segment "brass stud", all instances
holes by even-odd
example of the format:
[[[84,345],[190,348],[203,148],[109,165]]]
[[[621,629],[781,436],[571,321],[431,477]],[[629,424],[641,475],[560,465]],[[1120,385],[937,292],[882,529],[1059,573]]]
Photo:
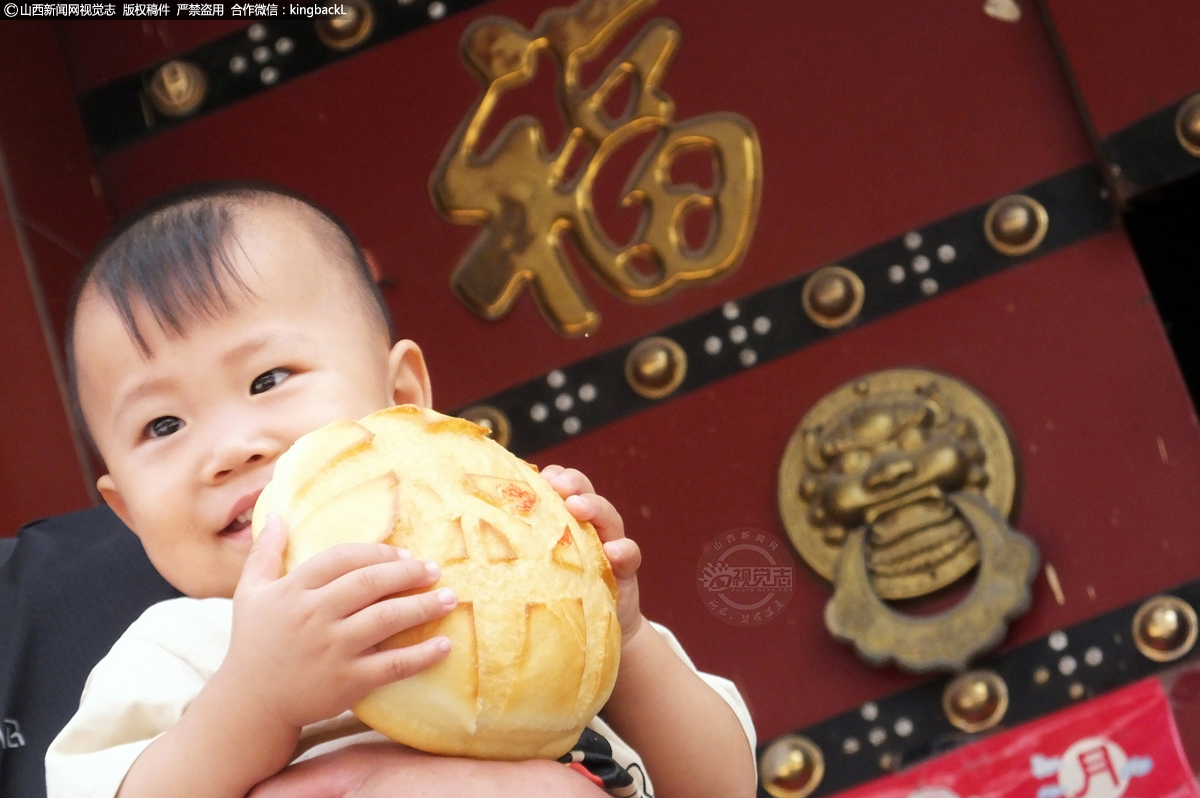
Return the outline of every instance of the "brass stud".
[[[344,4],[344,13],[316,21],[316,31],[321,41],[333,50],[349,50],[359,45],[372,33],[375,23],[375,16],[372,6],[365,0],[346,0]]]
[[[1133,619],[1132,628],[1135,645],[1144,656],[1158,662],[1168,662],[1181,658],[1193,648],[1197,639],[1197,613],[1188,603],[1174,596],[1162,595],[1147,600],[1139,609]]]
[[[669,338],[656,336],[642,340],[631,349],[625,361],[625,376],[631,388],[642,397],[660,399],[673,393],[683,381],[687,370],[687,356],[681,346]]]
[[[962,674],[950,682],[943,692],[942,705],[947,718],[957,728],[970,734],[992,728],[1002,720],[1008,708],[1009,698],[1006,684],[998,674],[989,670],[977,670]]]
[[[1190,98],[1181,105],[1176,116],[1175,127],[1177,138],[1185,150],[1194,156],[1200,157],[1200,93]]]
[[[1000,253],[1011,256],[1024,255],[1036,249],[1044,239],[1048,229],[1048,214],[1044,206],[1032,198],[1024,195],[1009,195],[996,200],[988,210],[984,222],[984,232],[989,243]]]
[[[1082,683],[1077,681],[1070,684],[1068,691],[1068,695],[1073,700],[1078,700],[1084,697],[1086,689]]]
[[[901,762],[901,757],[898,753],[892,752],[884,752],[879,758],[879,768],[886,772],[893,772],[899,769]]]
[[[207,92],[207,79],[205,73],[194,63],[181,60],[173,60],[165,63],[156,70],[147,87],[147,93],[156,110],[167,117],[178,118],[187,116],[197,109],[203,101]]]
[[[461,417],[478,425],[486,430],[489,437],[501,445],[507,448],[511,438],[511,427],[508,417],[501,411],[493,406],[480,404],[469,407],[460,412]]]
[[[763,752],[759,761],[760,781],[768,793],[775,798],[804,798],[812,793],[819,785],[823,777],[825,764],[821,750],[807,738],[797,735],[787,735],[770,744]]]
[[[804,311],[813,322],[823,327],[831,329],[843,327],[853,321],[861,311],[866,292],[862,280],[855,273],[843,267],[834,265],[824,267],[814,272],[805,282],[801,296],[801,301]]]
[[[1033,680],[1037,685],[1042,685],[1048,682],[1051,676],[1049,669],[1043,666],[1039,666],[1033,673]]]

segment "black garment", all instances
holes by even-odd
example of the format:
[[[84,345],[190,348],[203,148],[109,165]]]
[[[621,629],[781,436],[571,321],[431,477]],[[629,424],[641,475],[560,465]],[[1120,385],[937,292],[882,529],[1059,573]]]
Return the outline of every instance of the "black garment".
[[[0,798],[45,798],[44,756],[46,749],[77,709],[86,677],[122,633],[151,604],[181,595],[154,571],[138,539],[105,507],[34,522],[22,529],[16,539],[0,539]]]
[[[632,772],[628,771],[613,759],[611,744],[602,735],[590,728],[585,728],[572,750],[557,760],[579,772],[614,798],[633,798],[646,794],[644,773],[638,764],[632,764]]]

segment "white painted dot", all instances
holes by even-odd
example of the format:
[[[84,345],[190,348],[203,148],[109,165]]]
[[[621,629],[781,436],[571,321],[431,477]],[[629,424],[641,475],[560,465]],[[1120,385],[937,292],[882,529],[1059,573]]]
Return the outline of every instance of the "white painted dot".
[[[555,399],[554,405],[559,411],[566,412],[570,410],[574,405],[574,397],[565,392],[558,395]]]
[[[546,405],[542,403],[535,403],[530,409],[530,416],[533,421],[540,423],[548,419],[549,411]]]
[[[765,316],[759,316],[754,319],[752,323],[752,327],[755,333],[759,335],[765,335],[771,330],[771,320]]]
[[[937,248],[937,258],[943,263],[951,263],[956,257],[956,250],[952,245],[944,244]]]
[[[573,435],[578,433],[581,428],[581,422],[576,416],[569,416],[563,421],[562,428],[569,435]]]
[[[445,4],[441,2],[433,2],[428,7],[428,13],[431,18],[437,20],[445,16],[447,10]]]
[[[869,702],[860,707],[860,713],[863,719],[869,722],[876,720],[879,713],[877,705],[873,702]]]
[[[754,349],[747,348],[739,351],[739,360],[744,367],[752,367],[757,361],[757,354]]]
[[[240,74],[244,72],[248,65],[248,60],[243,55],[236,55],[229,61],[229,70],[235,74]]]
[[[287,37],[281,37],[275,42],[274,46],[277,53],[281,55],[286,55],[293,51],[294,47],[294,41]]]
[[[740,309],[737,303],[732,301],[729,301],[724,304],[722,308],[722,315],[728,320],[732,320],[737,319],[740,314]]]
[[[564,386],[566,382],[566,376],[561,370],[554,370],[547,375],[547,383],[551,388],[558,389]]]
[[[860,742],[854,737],[847,737],[842,744],[842,749],[845,754],[850,755],[857,753],[860,749]]]
[[[936,280],[932,278],[926,278],[921,281],[920,286],[921,291],[927,296],[933,296],[938,290],[938,284]]]
[[[1103,662],[1103,651],[1098,647],[1092,646],[1085,651],[1084,658],[1085,663],[1090,666],[1095,667],[1099,665]]]
[[[721,338],[714,336],[709,336],[704,343],[704,350],[710,355],[716,355],[720,353],[723,345]]]
[[[1051,649],[1055,651],[1062,651],[1068,646],[1068,639],[1066,634],[1061,631],[1055,631],[1050,634],[1048,638],[1048,643]]]
[[[253,49],[252,56],[255,62],[262,64],[269,60],[271,56],[271,50],[266,46],[258,46]]]
[[[247,29],[247,34],[251,41],[262,41],[267,35],[267,30],[265,26],[261,24],[254,24]]]
[[[595,386],[589,383],[584,383],[579,389],[578,394],[580,399],[585,402],[591,402],[597,397],[597,390]]]
[[[868,741],[874,746],[879,746],[887,739],[887,733],[882,727],[875,727],[870,730],[868,734]]]
[[[735,344],[742,344],[746,339],[748,334],[746,328],[741,325],[734,325],[729,332],[729,339]]]
[[[898,264],[896,264],[889,267],[887,274],[890,281],[895,284],[902,282],[905,278],[905,272],[904,267]]]
[[[923,238],[919,232],[914,231],[907,233],[904,237],[904,245],[910,250],[915,250],[920,247],[923,241]]]
[[[901,717],[894,725],[894,730],[897,735],[901,737],[907,737],[913,732],[914,726],[912,721],[906,717]]]
[[[1077,662],[1073,656],[1069,655],[1065,655],[1059,660],[1058,667],[1059,672],[1065,676],[1069,676],[1074,673],[1077,668]]]
[[[912,268],[915,274],[923,274],[929,271],[931,266],[931,262],[929,258],[923,255],[918,255],[912,259]]]
[[[279,70],[269,65],[260,72],[260,78],[263,83],[267,85],[273,85],[279,78]]]

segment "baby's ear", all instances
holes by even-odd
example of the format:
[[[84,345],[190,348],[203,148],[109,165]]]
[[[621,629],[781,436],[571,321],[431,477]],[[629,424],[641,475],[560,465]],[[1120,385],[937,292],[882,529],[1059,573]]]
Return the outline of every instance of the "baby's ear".
[[[392,400],[395,405],[412,404],[427,408],[432,408],[432,390],[429,374],[421,351],[415,342],[405,339],[395,344],[389,353],[389,384],[392,389]]]
[[[131,518],[125,501],[117,489],[110,475],[106,474],[97,479],[97,489],[106,503],[127,527],[132,529]]]

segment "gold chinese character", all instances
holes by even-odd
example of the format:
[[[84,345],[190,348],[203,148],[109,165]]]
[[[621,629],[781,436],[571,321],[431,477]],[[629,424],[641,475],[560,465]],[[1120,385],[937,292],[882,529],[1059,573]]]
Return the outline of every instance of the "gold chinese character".
[[[622,27],[653,4],[654,0],[583,0],[573,8],[546,11],[531,33],[505,17],[480,18],[465,31],[460,46],[464,60],[485,89],[448,144],[431,178],[431,193],[440,211],[454,222],[485,227],[452,276],[454,292],[473,310],[488,320],[505,316],[527,282],[546,318],[564,335],[581,335],[596,329],[601,319],[580,285],[564,248],[569,235],[595,273],[619,295],[635,301],[662,297],[687,282],[711,279],[735,267],[746,252],[755,224],[761,188],[761,154],[755,130],[746,118],[730,113],[711,114],[675,122],[673,101],[660,86],[681,39],[679,27],[669,20],[653,20],[607,65],[592,88],[582,85],[581,67],[599,56]],[[532,81],[542,52],[555,59],[559,71],[558,100],[569,129],[558,152],[550,152],[541,123],[527,116],[510,121],[485,153],[476,152],[480,137],[503,95]],[[657,137],[626,183],[622,205],[642,208],[641,222],[631,244],[618,245],[603,231],[593,207],[592,191],[597,175],[611,155],[632,139],[650,134]],[[696,150],[711,154],[715,179],[709,188],[671,183],[671,167],[683,153]],[[708,238],[697,250],[687,245],[682,228],[688,215],[699,210],[711,214]],[[617,119],[606,114],[605,104],[627,80],[633,93],[626,109]],[[565,174],[580,145],[590,154],[573,176]]]

